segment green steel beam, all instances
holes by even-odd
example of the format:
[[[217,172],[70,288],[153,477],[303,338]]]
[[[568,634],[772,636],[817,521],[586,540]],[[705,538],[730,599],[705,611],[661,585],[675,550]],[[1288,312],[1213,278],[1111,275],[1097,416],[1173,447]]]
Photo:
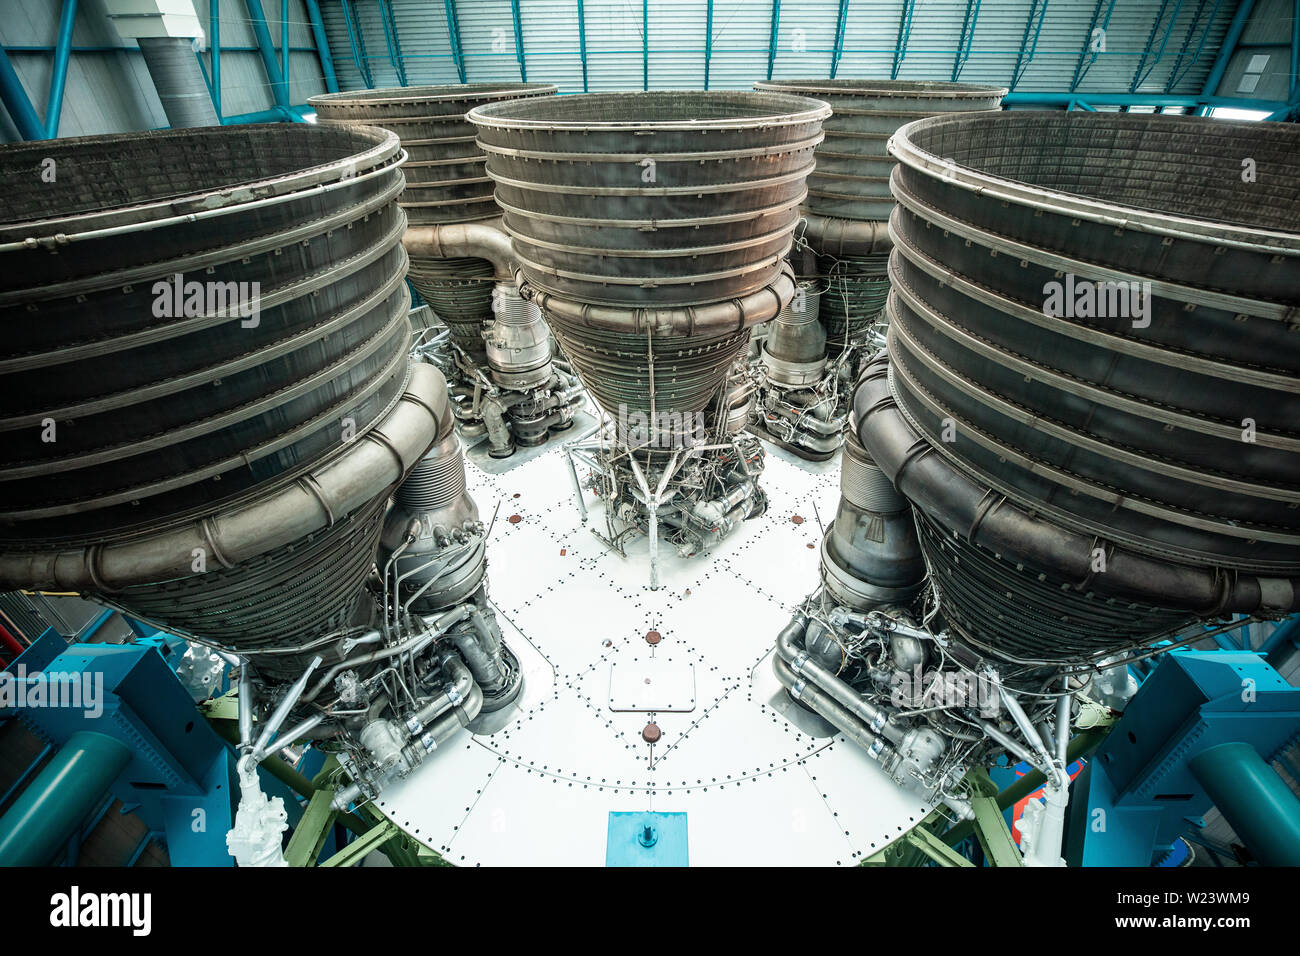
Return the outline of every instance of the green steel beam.
[[[973,863],[944,843],[927,829],[923,827],[915,827],[905,835],[905,840],[940,866],[951,867],[973,867]]]
[[[649,28],[648,9],[648,0],[642,0],[642,30],[643,84],[643,90],[649,90],[649,51],[648,32]]]
[[[1003,867],[1023,867],[1023,857],[1010,832],[996,798],[991,796],[972,797],[971,804],[975,814],[974,831],[986,858],[992,866]]]
[[[467,83],[467,77],[458,24],[458,20],[455,0],[444,0],[444,4],[449,38],[454,62],[456,66],[460,83]]]
[[[582,92],[588,91],[588,85],[586,85],[586,14],[582,8],[582,0],[577,0],[577,55],[582,59]]]
[[[220,736],[235,747],[239,745],[238,716],[238,693],[233,691],[199,706],[209,724]],[[309,800],[319,791],[315,782],[307,778],[278,755],[272,755],[259,764],[259,768],[279,780],[300,796]],[[340,814],[338,821],[357,835],[364,834],[369,827],[353,813]]]
[[[1069,89],[1071,93],[1077,90],[1088,71],[1098,58],[1101,51],[1093,49],[1094,35],[1100,26],[1103,36],[1108,28],[1117,0],[1097,0],[1075,69]],[[1107,6],[1103,20],[1102,16],[1103,3]]]
[[[1045,783],[1045,777],[1039,770],[1031,769],[1014,783],[998,793],[995,799],[998,810],[1003,811],[1013,806]],[[1107,726],[1090,729],[1076,735],[1071,739],[1067,749],[1067,766],[1076,760],[1088,757],[1105,739],[1111,728]],[[941,839],[951,847],[974,834],[974,824],[970,821],[962,821],[941,834]]]
[[[829,75],[831,79],[836,78],[839,64],[843,52],[844,38],[849,0],[840,0],[838,9],[836,29],[834,38],[831,67]]]
[[[891,71],[891,79],[896,79],[901,69],[905,56],[915,10],[915,0],[904,0],[900,18]]]
[[[766,79],[770,81],[773,76],[774,62],[778,51],[780,12],[780,0],[773,0],[772,4],[770,34]]]
[[[527,82],[527,78],[521,12],[519,0],[511,0],[512,14],[515,41],[516,55],[519,67],[521,82]]]
[[[399,44],[396,25],[391,6],[388,0],[378,0],[380,16],[385,34],[386,45],[390,62],[394,69],[400,86],[407,87],[407,80]]]
[[[967,0],[967,4],[957,51],[951,76],[953,82],[958,81],[961,71],[969,58],[973,42],[973,38],[980,10],[981,0]]]
[[[1185,41],[1176,58],[1165,86],[1165,93],[1171,93],[1179,81],[1185,77],[1200,59],[1223,0],[1216,0],[1208,18],[1203,20],[1204,12],[1209,0],[1200,0],[1189,27]],[[1202,30],[1195,53],[1188,59],[1192,41],[1199,26]],[[1186,60],[1187,65],[1184,70],[1183,64]]]
[[[707,92],[709,88],[712,50],[713,30],[714,0],[707,0],[706,13],[705,63],[704,68],[704,88]],[[830,76],[834,76],[833,69]]]
[[[1041,5],[1038,0],[1033,0],[1025,28],[1020,49],[1009,86],[1009,90],[1013,91],[1034,58],[1049,0],[1042,0]]]
[[[285,859],[290,867],[304,867],[313,865],[320,855],[337,815],[330,805],[335,793],[332,788],[318,789],[312,797],[294,829],[284,853]]]
[[[1163,0],[1153,21],[1151,30],[1129,88],[1130,93],[1136,93],[1138,89],[1150,76],[1162,58],[1174,26],[1180,14],[1183,0],[1178,0],[1174,6],[1172,15],[1166,23],[1165,19],[1171,0]],[[1163,23],[1165,26],[1158,50],[1154,48],[1157,35]],[[1151,66],[1147,67],[1148,59],[1151,59]]]
[[[321,863],[321,867],[352,867],[371,852],[379,848],[390,839],[400,835],[400,831],[388,820],[374,826],[363,835],[353,841],[337,853]]]

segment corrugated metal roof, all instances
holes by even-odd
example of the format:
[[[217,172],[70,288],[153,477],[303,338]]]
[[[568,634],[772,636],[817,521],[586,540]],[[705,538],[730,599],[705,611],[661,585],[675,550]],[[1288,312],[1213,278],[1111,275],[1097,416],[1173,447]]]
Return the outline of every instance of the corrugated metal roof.
[[[843,33],[839,32],[840,0],[583,0],[588,89],[693,88],[713,88],[746,88],[769,73],[776,78],[828,76],[840,45],[836,76],[951,79],[958,65],[964,24],[979,6],[960,80],[1010,85],[1018,93],[1201,95],[1241,0],[886,0],[845,0]],[[365,65],[371,86],[399,86],[398,59],[408,85],[460,82],[446,11],[454,9],[466,81],[517,80],[521,76],[514,21],[517,8],[527,80],[555,82],[565,94],[584,89],[577,0],[389,0],[398,48],[390,52],[380,0],[319,0],[340,88],[366,87]],[[134,43],[121,39],[101,8],[87,0],[79,9],[60,132],[63,136],[164,126],[165,117]],[[1288,95],[1292,0],[1256,0],[1251,18],[1223,74],[1218,94],[1278,101]],[[242,0],[220,0],[223,114],[262,111],[275,103]],[[38,115],[43,114],[59,8],[45,0],[7,0],[0,36]],[[290,0],[291,98],[296,104],[325,89],[304,0]],[[264,0],[269,32],[278,46],[280,2]],[[1105,25],[1105,49],[1087,50],[1090,30]],[[0,136],[18,138],[8,116],[0,110]],[[201,23],[208,28],[208,1],[194,0]],[[775,55],[771,51],[773,11],[779,10]],[[356,26],[351,38],[344,17],[345,1]]]
[[[531,0],[520,5],[526,61],[529,71],[529,79],[556,83],[561,93],[579,93],[583,91],[583,73],[579,45],[578,19],[574,0]]]
[[[1239,0],[982,0],[959,79],[1008,85],[1021,92],[1200,94]],[[779,10],[772,77],[827,76],[834,58],[841,0],[584,0],[589,90],[638,89],[645,83],[647,45],[650,88],[703,87],[708,13],[712,6],[712,51],[708,66],[710,88],[745,88],[768,72],[774,10]],[[953,78],[970,0],[848,0],[837,72],[839,77]],[[528,80],[556,82],[564,93],[582,90],[577,0],[518,0]],[[519,79],[511,0],[461,0],[456,6],[468,80]],[[403,54],[420,46],[426,55],[438,57],[437,79],[454,82],[444,3],[394,0]],[[388,75],[377,17],[378,0],[353,0],[375,75]],[[359,86],[337,2],[323,4],[342,85]],[[1105,25],[1105,48],[1094,53],[1085,49],[1093,28]],[[1270,9],[1284,0],[1260,0],[1256,22]],[[648,22],[648,44],[643,43],[643,22]],[[906,37],[905,50],[898,54],[899,37]]]

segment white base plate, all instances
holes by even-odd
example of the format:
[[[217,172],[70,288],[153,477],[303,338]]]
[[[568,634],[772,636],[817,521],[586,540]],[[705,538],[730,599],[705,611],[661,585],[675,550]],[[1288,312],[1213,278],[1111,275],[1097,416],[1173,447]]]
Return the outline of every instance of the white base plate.
[[[605,530],[601,505],[587,494],[588,525],[580,521],[561,443],[552,441],[542,453],[497,476],[468,465],[469,488],[485,518],[497,513],[488,547],[488,587],[507,642],[525,669],[525,689],[508,724],[490,735],[457,734],[414,773],[384,790],[377,807],[397,824],[458,865],[604,865],[609,811],[687,812],[690,865],[851,865],[879,850],[921,820],[931,807],[894,785],[862,751],[839,736],[808,736],[770,705],[783,692],[770,665],[773,642],[792,611],[818,584],[819,523],[831,520],[838,501],[838,459],[812,464],[767,444],[767,467],[761,480],[771,506],[711,551],[684,560],[668,547],[661,552],[662,588],[649,590],[646,539],[629,542],[627,559],[606,550],[590,529]],[[674,700],[628,701],[611,673],[668,682]],[[657,744],[644,743],[641,732],[650,720],[662,731]],[[688,708],[676,699],[688,681],[692,697]],[[631,712],[611,709],[611,701],[638,704]],[[651,629],[663,639],[654,648],[644,640]]]

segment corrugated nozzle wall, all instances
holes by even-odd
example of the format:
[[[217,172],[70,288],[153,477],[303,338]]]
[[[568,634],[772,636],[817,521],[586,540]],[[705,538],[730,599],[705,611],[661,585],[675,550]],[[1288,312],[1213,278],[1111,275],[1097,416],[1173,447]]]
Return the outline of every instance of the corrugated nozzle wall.
[[[878,370],[865,378],[857,405],[861,441],[930,518],[923,541],[964,626],[1039,657],[1134,639],[1149,622],[1169,623],[1169,615],[1143,612],[1142,607],[1181,609],[1185,617],[1235,611],[1281,612],[1300,606],[1300,378],[1300,311],[1300,132],[1294,126],[1141,115],[1016,113],[938,117],[914,123],[897,133],[889,319],[888,402]],[[1011,591],[1035,592],[1031,638],[993,612]],[[978,521],[970,526],[964,488],[985,488]],[[933,453],[906,461],[902,446],[923,436]],[[1023,565],[1016,589],[989,589]],[[1259,184],[1242,172],[1246,156],[1258,165]],[[1054,634],[1063,626],[1076,637],[1057,646]],[[961,552],[974,540],[986,561]],[[944,491],[935,484],[945,468],[952,477]]]
[[[657,368],[655,412],[701,412],[721,388],[732,361],[745,347],[748,326],[762,319],[738,317],[724,329],[701,323],[686,334],[649,322],[641,332],[636,310],[693,309],[754,294],[779,279],[828,107],[805,98],[744,92],[651,92],[559,97],[485,106],[471,112],[511,237],[526,283],[547,296],[626,315],[626,322],[593,323],[591,316],[543,308],[561,344],[598,402],[613,415],[621,404],[649,412],[651,363]]]
[[[409,156],[403,167],[407,185],[399,200],[412,226],[494,220],[502,214],[493,197],[493,184],[485,169],[486,157],[475,141],[476,131],[464,115],[477,105],[510,100],[554,95],[558,87],[541,83],[481,83],[351,91],[310,97],[309,104],[317,110],[320,124],[334,127],[379,126],[396,133]],[[408,275],[416,289],[449,328],[456,343],[478,364],[488,365],[480,332],[483,321],[490,316],[493,267],[484,259],[411,256]]]
[[[0,149],[0,182],[11,201],[0,224],[0,449],[0,586],[91,591],[167,626],[247,651],[302,642],[349,623],[373,563],[387,494],[432,443],[445,408],[445,383],[433,368],[412,371],[403,236],[407,220],[396,200],[403,187],[399,139],[388,131],[281,124],[58,140]],[[57,172],[52,182],[31,184],[47,157]],[[293,654],[275,658],[292,669]]]

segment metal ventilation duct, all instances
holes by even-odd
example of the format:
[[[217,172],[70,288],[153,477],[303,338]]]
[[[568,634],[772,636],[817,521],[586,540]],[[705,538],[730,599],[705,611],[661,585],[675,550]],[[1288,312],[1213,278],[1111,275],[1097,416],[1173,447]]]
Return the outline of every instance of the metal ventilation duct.
[[[221,124],[205,81],[199,59],[195,54],[192,38],[179,36],[141,36],[136,39],[171,129],[191,127],[216,126]]]
[[[480,104],[556,94],[557,86],[538,83],[482,83],[354,91],[310,97],[308,104],[317,110],[318,124],[329,126],[380,126],[397,134],[409,157],[403,167],[407,184],[400,201],[412,226],[475,222],[496,219],[501,213],[493,198],[493,184],[485,169],[486,158],[475,142],[475,129],[464,117],[469,110]],[[412,254],[408,278],[451,330],[456,342],[482,366],[488,365],[480,331],[483,320],[490,315],[494,268],[483,258],[463,256],[444,258]]]
[[[773,316],[793,293],[791,276],[782,271],[827,106],[799,97],[749,93],[654,92],[605,94],[528,100],[478,107],[468,117],[476,125],[523,277],[596,401],[611,415],[630,408],[656,418],[700,414],[721,389],[733,361],[746,346],[749,326]],[[684,437],[690,429],[672,430],[671,442]],[[653,309],[653,328],[641,310]]]
[[[404,270],[401,153],[396,135],[375,129],[334,129],[285,124],[60,140],[0,149],[0,181],[9,200],[0,228],[0,431],[5,432],[0,470],[0,580],[3,586],[90,590],[186,629],[251,647],[301,638],[344,622],[373,560],[385,498],[439,434],[446,390],[434,369],[411,370]],[[45,158],[55,161],[56,179],[34,188],[30,179]]]
[[[951,623],[971,640],[1008,654],[1059,661],[1143,638],[1182,621],[1234,612],[1282,613],[1300,607],[1300,263],[1300,131],[1293,126],[1117,114],[1019,113],[936,117],[910,125],[894,136],[893,194],[889,360],[870,366],[854,400],[859,438],[920,513],[921,538]]]

